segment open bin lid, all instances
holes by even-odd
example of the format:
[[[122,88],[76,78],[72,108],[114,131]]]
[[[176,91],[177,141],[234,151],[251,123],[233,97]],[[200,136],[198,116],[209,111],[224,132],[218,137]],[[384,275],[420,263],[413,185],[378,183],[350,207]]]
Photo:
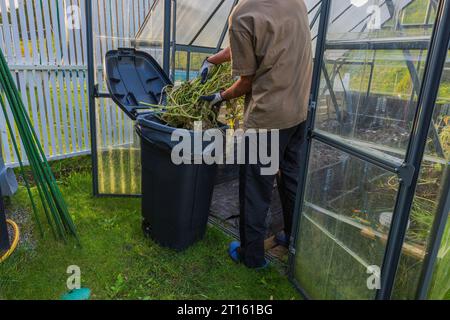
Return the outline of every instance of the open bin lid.
[[[133,48],[118,48],[120,49],[110,51],[106,54],[105,61],[106,78],[107,86],[113,100],[132,120],[136,120],[140,110],[145,110],[152,109],[147,105],[143,104],[142,102],[149,104],[159,104],[163,99],[163,88],[172,84],[169,78],[152,56],[145,52],[136,50]]]

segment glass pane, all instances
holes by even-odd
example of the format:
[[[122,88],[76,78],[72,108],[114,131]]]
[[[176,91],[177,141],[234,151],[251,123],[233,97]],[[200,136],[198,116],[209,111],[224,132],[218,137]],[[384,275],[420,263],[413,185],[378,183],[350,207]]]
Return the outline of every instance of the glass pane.
[[[140,178],[141,174],[140,141],[134,130],[134,122],[127,118],[120,108],[118,108],[112,100],[108,99],[97,100],[96,108],[97,124],[97,152],[99,193],[110,195],[137,195],[141,194],[141,183]]]
[[[140,178],[141,174],[140,153],[139,139],[136,134],[134,128],[134,121],[128,118],[122,110],[110,99],[103,99],[96,99],[96,123],[97,133],[96,137],[97,145],[98,175],[99,193],[110,195],[137,195],[141,194],[141,183]],[[97,73],[97,80],[100,92],[108,92],[102,68],[98,68]]]
[[[234,0],[225,0],[221,6],[221,0],[177,0],[177,44],[188,45],[192,42],[197,34],[199,35],[192,45],[216,48],[218,41],[227,22]],[[164,19],[163,0],[156,1],[156,3],[150,15],[144,23],[137,37],[137,42],[146,43],[147,48],[152,45],[159,46],[163,39],[163,23]],[[312,28],[314,45],[316,40],[319,18],[320,0],[306,0]],[[224,40],[223,47],[227,46],[229,42],[228,35],[226,35]],[[214,14],[208,23],[208,18],[214,13]]]
[[[406,240],[409,247],[415,251],[404,250],[401,261],[401,267],[398,274],[395,290],[395,297],[412,299],[416,297],[425,256],[430,243],[430,234],[432,227],[436,222],[436,217],[439,213],[440,204],[447,200],[449,189],[444,189],[443,182],[449,174],[450,166],[450,54],[444,71],[438,100],[433,118],[433,124],[429,133],[425,159],[422,164],[418,187],[416,191],[411,217],[410,225]],[[430,293],[430,299],[442,299],[450,294],[450,224],[447,223],[441,249],[439,253],[435,274]]]
[[[146,42],[150,47],[150,44],[154,44],[157,46],[162,46],[163,39],[164,23],[164,0],[156,0],[151,11],[146,19],[137,36],[137,40],[141,42],[141,43]]]
[[[191,56],[190,69],[191,77],[193,76],[197,77],[199,75],[199,71],[204,60],[205,59],[208,57],[208,54],[196,53],[192,53]]]
[[[368,271],[371,266],[381,267],[383,259],[389,226],[387,222],[392,215],[395,205],[397,192],[396,185],[398,181],[396,175],[346,154],[319,142],[313,142],[304,204],[300,224],[295,265],[296,278],[302,287],[315,299],[373,299],[377,291],[368,288]]]
[[[225,25],[233,2],[233,0],[227,0],[219,7],[221,0],[215,0],[205,1],[203,0],[179,0],[177,3],[177,44],[190,44],[198,32],[200,32],[202,27],[207,23],[203,31],[204,35],[202,39],[202,45],[215,48],[217,44],[218,35],[214,38],[210,37],[212,34],[219,34]],[[219,8],[217,12],[213,16],[212,20],[208,22],[208,20],[217,8]],[[221,8],[225,6],[228,10]],[[214,24],[210,23],[214,20]]]
[[[134,121],[128,118],[122,110],[110,99],[101,98],[96,100],[96,125],[97,133],[96,137],[97,143],[98,176],[99,190],[99,194],[118,195],[138,195],[141,193],[140,180],[140,153],[139,138],[136,136],[134,128]],[[105,79],[104,78],[105,74],[102,66],[97,68],[97,81],[100,92],[108,92]]]
[[[318,109],[315,128],[349,139],[363,148],[377,150],[403,160],[408,144],[417,104],[417,97],[420,89],[434,21],[435,9],[433,1],[425,0],[406,1],[379,1],[373,0],[359,6],[352,5],[349,1],[332,1],[332,6],[325,55],[326,64],[322,71],[321,92],[318,102]],[[411,23],[421,20],[417,26]],[[392,2],[393,8],[388,6]]]
[[[141,194],[140,167],[140,151],[139,140],[136,136],[134,128],[134,122],[128,118],[122,110],[110,99],[96,99],[96,133],[97,151],[98,169],[97,176],[100,194],[117,195],[137,195]],[[138,27],[132,18],[134,8],[136,3],[132,0],[126,0],[115,3],[110,1],[93,1],[94,12],[99,12],[99,17],[93,19],[94,45],[95,70],[95,82],[98,86],[99,92],[104,93],[108,92],[105,79],[104,66],[104,58],[107,52],[122,47],[136,47],[142,50],[144,45],[148,46],[144,49],[158,59],[161,55],[160,41],[157,47],[149,43],[139,43],[134,40]],[[117,23],[118,12],[123,13],[123,18]],[[106,10],[97,10],[103,6]]]
[[[235,0],[227,0],[219,7],[221,0],[177,0],[177,27],[176,38],[178,44],[187,45],[193,41],[197,33],[201,32],[201,36],[198,40],[200,45],[215,48],[217,45],[217,41],[226,23],[232,5]],[[164,18],[163,7],[164,1],[159,0],[154,9],[142,28],[137,40],[151,42],[158,41],[162,41],[163,35]],[[208,18],[215,12],[216,8],[219,8],[208,24]],[[200,29],[207,23],[203,31]]]
[[[133,42],[134,46],[137,50],[144,51],[152,56],[159,64],[161,67],[163,64],[163,49],[162,42],[156,42],[150,43],[145,41],[135,40]]]
[[[235,0],[230,0],[225,2],[215,14],[204,29],[199,35],[197,39],[193,44],[197,46],[212,47],[217,47],[220,38],[225,27],[232,8]],[[224,44],[227,45],[229,41],[224,41]]]
[[[438,256],[438,260],[436,266],[433,279],[430,290],[429,297],[431,299],[439,299],[450,300],[450,217],[447,222],[443,240]]]
[[[307,6],[310,23],[311,32],[313,44],[313,52],[315,55],[316,42],[318,34],[318,30],[319,26],[320,16],[321,0],[307,0],[305,2]]]

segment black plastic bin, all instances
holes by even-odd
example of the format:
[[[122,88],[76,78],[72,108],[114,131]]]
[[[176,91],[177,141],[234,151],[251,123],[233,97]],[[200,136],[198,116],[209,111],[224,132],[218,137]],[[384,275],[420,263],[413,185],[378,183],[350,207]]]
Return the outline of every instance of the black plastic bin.
[[[205,234],[217,171],[217,165],[197,164],[187,164],[175,165],[172,161],[171,156],[172,150],[176,143],[171,141],[171,136],[174,129],[163,124],[153,115],[139,116],[136,129],[141,138],[142,170],[142,203],[143,231],[156,242],[163,246],[178,250],[183,250],[202,238]],[[192,159],[197,155],[192,155]]]
[[[157,118],[147,104],[153,104],[164,103],[163,88],[172,83],[154,59],[147,53],[128,48],[107,52],[105,61],[107,84],[111,97],[118,105],[132,120],[136,120],[136,130],[141,138],[142,188],[142,205],[143,227],[144,233],[160,245],[181,251],[204,237],[207,224],[217,170],[217,165],[196,164],[175,165],[172,161],[171,156],[172,150],[176,143],[171,141],[171,136],[175,129],[167,126]]]

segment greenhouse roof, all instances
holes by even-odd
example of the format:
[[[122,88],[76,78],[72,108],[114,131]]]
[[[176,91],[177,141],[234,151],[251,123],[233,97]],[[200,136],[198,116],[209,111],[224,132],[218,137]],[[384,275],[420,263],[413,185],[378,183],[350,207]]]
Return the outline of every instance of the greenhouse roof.
[[[333,42],[343,42],[344,45],[362,42],[378,44],[382,42],[390,42],[394,39],[403,42],[415,42],[419,49],[424,45],[421,36],[432,31],[419,26],[415,29],[408,30],[408,34],[399,34],[391,32],[388,27],[383,33],[383,38],[377,32],[373,32],[372,24],[378,24],[384,26],[390,23],[394,14],[410,5],[415,0],[405,0],[394,3],[388,0],[382,2],[381,6],[373,6],[370,2],[351,0],[334,1],[331,10],[329,29],[333,37]],[[228,39],[226,32],[229,16],[233,8],[237,4],[238,0],[176,0],[176,41],[178,45],[213,48],[226,46]],[[137,40],[141,42],[160,44],[163,40],[164,1],[157,0],[137,36]],[[321,0],[305,0],[308,10],[313,39],[314,43],[317,36]],[[374,18],[375,13],[380,13],[379,18]],[[374,35],[378,39],[373,39]]]
[[[233,0],[212,0],[208,1],[200,0],[178,0],[176,3],[176,11],[177,31],[176,36],[177,40],[177,44],[216,48],[221,35],[227,24],[228,18],[232,9],[237,1]],[[163,34],[163,9],[164,1],[159,0],[155,2],[154,6],[137,36],[137,41],[143,41],[152,43],[157,42],[162,42]]]

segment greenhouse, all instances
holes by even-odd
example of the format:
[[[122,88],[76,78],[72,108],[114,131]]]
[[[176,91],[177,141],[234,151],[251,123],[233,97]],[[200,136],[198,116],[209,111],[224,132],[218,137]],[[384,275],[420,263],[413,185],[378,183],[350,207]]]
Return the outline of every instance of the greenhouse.
[[[305,0],[312,38],[314,62],[307,127],[307,138],[303,147],[290,248],[284,250],[272,241],[284,225],[279,193],[274,188],[272,205],[267,220],[266,256],[278,266],[276,271],[260,280],[258,275],[243,273],[242,286],[262,281],[262,294],[269,286],[280,287],[281,292],[271,292],[276,298],[326,300],[450,300],[450,0]],[[79,7],[84,23],[79,31],[73,31],[62,17],[63,28],[56,46],[50,34],[57,24],[58,1],[44,1],[36,7],[35,19],[48,12],[51,18],[41,21],[42,30],[26,33],[31,0],[19,1],[14,11],[12,1],[0,0],[2,18],[1,47],[20,92],[27,91],[25,107],[31,110],[31,119],[50,165],[67,158],[84,163],[88,158],[88,172],[74,173],[60,183],[58,173],[56,179],[69,200],[70,208],[89,204],[93,210],[122,210],[129,213],[119,218],[100,218],[100,224],[119,235],[124,224],[125,257],[131,261],[135,258],[146,266],[145,256],[160,253],[159,249],[148,249],[135,237],[140,236],[139,204],[148,185],[143,177],[151,170],[142,162],[147,151],[135,126],[150,109],[144,98],[121,92],[117,70],[128,55],[138,52],[153,57],[164,73],[164,84],[179,85],[199,78],[203,60],[229,46],[229,19],[239,0],[167,0],[63,1]],[[239,237],[239,166],[219,164],[208,218],[209,226],[204,246],[217,239]],[[190,286],[172,273],[183,273],[184,258],[166,253],[165,264],[156,274],[171,279],[161,298],[206,298],[190,294]],[[185,260],[197,262],[204,274],[200,280],[213,283],[199,289],[209,293],[220,292],[217,297],[206,294],[208,299],[229,298],[227,286],[208,274],[208,247],[195,248]],[[133,294],[122,296],[121,283],[129,281],[140,288],[147,279],[125,275],[127,271],[117,271],[118,276],[108,280],[107,298],[136,298]],[[12,146],[4,147],[16,133],[7,133],[2,114],[2,144],[6,167],[18,169],[19,160]],[[46,47],[48,56],[31,54],[6,40],[24,36],[40,48]],[[166,181],[151,187],[152,192],[169,184],[176,190],[183,183],[172,180],[168,170]],[[95,220],[87,211],[75,217],[74,223],[84,226]],[[7,294],[0,299],[13,297],[14,272],[4,283]],[[250,288],[251,296],[242,295],[238,298],[265,299],[271,296],[258,296],[258,288]],[[19,69],[18,55],[34,60],[32,65]],[[42,72],[40,80],[27,85],[26,76],[35,73]],[[33,107],[33,101],[51,105],[43,117],[39,107]],[[83,268],[95,270],[85,252]],[[66,99],[68,108],[60,107],[61,122],[54,112]],[[143,92],[160,103],[157,92]],[[101,249],[92,247],[92,253],[112,249],[106,246]],[[42,67],[43,60],[58,68]],[[124,244],[114,238],[113,244],[121,248]],[[78,201],[76,192],[86,192]],[[87,238],[87,248],[96,239]],[[67,61],[75,62],[65,68],[61,67]],[[134,216],[132,226],[124,222]],[[102,259],[104,266],[115,263]],[[17,197],[27,198],[22,190]],[[181,265],[171,266],[172,259]],[[154,171],[168,169],[162,165]],[[125,264],[124,270],[135,268]],[[66,53],[57,51],[66,46]]]

